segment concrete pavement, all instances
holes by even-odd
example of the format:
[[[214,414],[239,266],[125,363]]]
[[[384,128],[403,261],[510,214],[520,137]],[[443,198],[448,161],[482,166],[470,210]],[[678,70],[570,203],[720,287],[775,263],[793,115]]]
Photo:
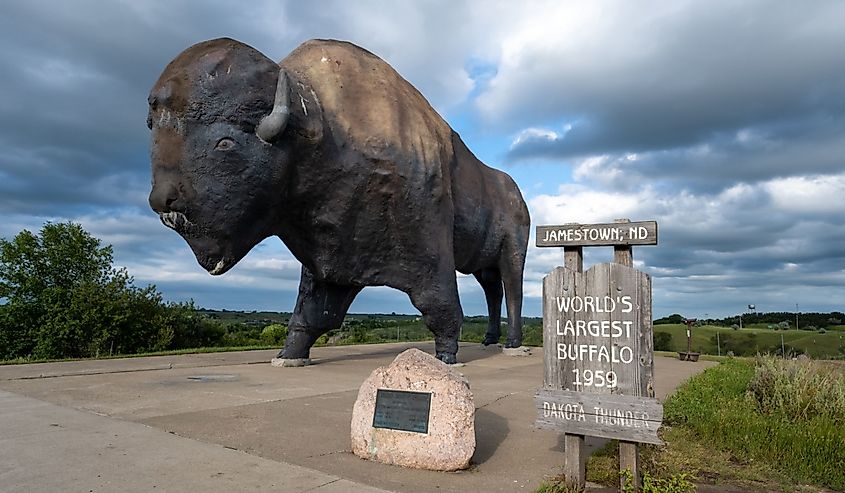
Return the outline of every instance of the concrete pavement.
[[[217,492],[278,490],[329,493],[356,491],[376,493],[385,491],[307,468],[265,459],[225,447],[183,438],[142,424],[124,421],[63,407],[0,390],[0,490],[7,492],[99,492],[103,491],[138,492],[162,491],[181,492],[195,490]]]
[[[470,470],[454,473],[411,470],[362,460],[350,453],[349,436],[350,413],[360,385],[375,367],[386,365],[403,350],[412,346],[433,353],[433,343],[397,343],[391,344],[313,348],[314,365],[302,368],[272,368],[268,362],[275,351],[257,351],[7,366],[0,369],[0,434],[0,489],[6,491],[184,491],[187,487],[204,491],[238,491],[261,487],[279,491],[411,491],[418,492],[471,491],[533,491],[545,477],[560,473],[563,460],[563,439],[553,432],[534,429],[533,393],[542,383],[542,349],[536,348],[530,357],[507,357],[495,348],[482,349],[478,344],[462,344],[458,358],[467,365],[457,369],[468,377],[475,397],[477,448]],[[709,366],[710,362],[689,363],[659,356],[655,361],[657,397],[662,398],[689,376]]]

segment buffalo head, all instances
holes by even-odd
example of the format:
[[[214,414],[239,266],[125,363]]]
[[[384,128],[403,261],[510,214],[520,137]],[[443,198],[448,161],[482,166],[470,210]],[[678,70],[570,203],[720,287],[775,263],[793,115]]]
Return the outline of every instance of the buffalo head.
[[[274,233],[273,229],[284,193],[282,186],[291,157],[289,148],[279,143],[289,120],[289,80],[283,69],[255,49],[231,39],[217,39],[197,44],[184,51],[167,66],[153,87],[149,96],[148,126],[151,130],[152,191],[148,202],[164,224],[178,232],[189,244],[201,266],[214,275],[225,273],[260,241]]]

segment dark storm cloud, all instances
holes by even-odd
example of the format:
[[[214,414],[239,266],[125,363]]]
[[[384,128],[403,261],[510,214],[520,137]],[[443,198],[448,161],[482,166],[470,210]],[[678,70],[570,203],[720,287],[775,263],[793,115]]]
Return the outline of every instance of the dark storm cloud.
[[[145,202],[150,186],[146,94],[167,63],[186,47],[203,40],[228,36],[251,45],[278,61],[300,43],[316,36],[351,40],[390,60],[405,77],[417,84],[436,106],[446,107],[463,99],[473,84],[463,68],[470,30],[463,29],[462,15],[442,16],[440,10],[462,11],[468,7],[444,2],[402,6],[372,2],[322,2],[318,3],[258,1],[246,5],[229,1],[191,2],[187,1],[149,2],[39,1],[5,4],[0,21],[0,63],[5,69],[0,81],[0,187],[0,212],[4,217],[0,235],[9,238],[24,228],[38,231],[45,221],[77,221],[106,244],[114,245],[116,264],[128,267],[140,284],[158,283],[169,299],[199,298],[211,305],[291,309],[299,275],[299,263],[273,238],[261,244],[228,275],[212,280],[197,264],[184,240],[162,226]],[[396,305],[396,294],[364,296],[364,307],[375,310],[378,300]],[[448,35],[430,36],[432,29]]]
[[[837,173],[845,168],[845,118],[841,115],[812,115],[803,118],[743,129],[731,134],[713,134],[705,141],[689,147],[660,149],[640,153],[606,154],[594,159],[575,160],[575,177],[617,189],[632,189],[651,183],[670,190],[682,188],[713,192],[740,182],[753,183],[776,177]],[[567,136],[555,139],[534,136],[529,137],[513,150],[516,155],[551,158],[559,157],[567,148]]]
[[[836,27],[845,13],[842,2],[786,3],[745,1],[729,2],[680,3],[659,13],[625,16],[625,9],[641,9],[633,4],[610,16],[611,29],[580,33],[584,39],[568,39],[557,48],[527,50],[493,80],[492,91],[480,98],[480,107],[490,117],[529,126],[544,126],[556,131],[557,138],[524,139],[510,151],[514,159],[542,156],[573,158],[595,155],[670,151],[676,154],[693,151],[697,146],[713,146],[714,160],[744,159],[749,165],[732,168],[751,178],[767,172],[774,175],[797,165],[792,158],[797,150],[779,159],[764,151],[755,159],[747,154],[752,151],[731,141],[746,128],[763,134],[773,145],[787,147],[798,142],[826,159],[809,160],[818,172],[843,163],[832,162],[832,152],[842,150],[842,114],[845,109],[845,68],[839,47],[845,45],[845,31]],[[693,174],[708,160],[674,155],[673,166],[659,167],[660,172],[685,172],[689,166]],[[716,171],[732,171],[724,165]]]
[[[800,302],[806,311],[812,306],[819,310],[839,309],[845,297],[845,216],[845,173],[768,179],[755,184],[739,183],[717,191],[679,189],[659,191],[659,180],[620,190],[581,185],[564,185],[557,195],[539,196],[530,201],[534,224],[559,224],[565,222],[604,222],[617,217],[658,220],[660,232],[660,245],[636,249],[635,259],[642,262],[641,268],[653,276],[655,289],[655,313],[664,315],[697,305],[712,315],[736,313],[737,308],[727,303],[738,297],[767,306],[766,310],[785,310]],[[530,255],[526,279],[537,280],[560,260],[536,249]],[[590,253],[584,261],[588,264],[610,261],[603,252]],[[733,298],[723,294],[733,291]]]
[[[221,3],[190,4],[185,2],[171,2],[166,5],[141,2],[134,6],[113,2],[16,2],[5,6],[0,26],[4,41],[0,46],[0,64],[7,69],[0,81],[0,144],[4,149],[0,171],[6,179],[0,186],[4,196],[0,211],[69,216],[101,206],[144,206],[145,201],[139,191],[150,187],[146,145],[148,132],[145,126],[147,91],[169,59],[189,45],[205,38],[236,32],[246,35],[245,19],[239,16],[221,16],[220,11],[230,7]]]
[[[0,64],[6,68],[0,83],[0,144],[5,149],[0,161],[1,191],[4,196],[0,211],[42,214],[75,214],[89,206],[125,205],[125,198],[114,194],[100,182],[109,177],[122,176],[111,180],[134,190],[150,186],[147,155],[146,98],[150,87],[169,61],[188,46],[206,39],[227,36],[249,43],[273,59],[280,60],[300,42],[318,36],[353,39],[385,57],[392,57],[434,94],[434,104],[462,98],[470,87],[454,87],[471,83],[458,69],[451,76],[435,77],[430,69],[448,48],[447,42],[427,43],[419,42],[436,8],[407,8],[406,31],[387,21],[377,30],[365,18],[397,16],[404,8],[387,6],[377,9],[346,2],[311,4],[296,2],[254,2],[247,8],[235,2],[151,2],[37,1],[6,4],[0,22]],[[133,206],[145,206],[136,193],[132,193]],[[408,29],[420,31],[420,38],[408,38]],[[463,58],[457,57],[452,64],[460,69]],[[445,23],[459,23],[458,17],[441,20]]]
[[[498,153],[514,135],[520,136],[507,157],[513,160],[538,158],[570,165],[579,187],[531,202],[534,225],[568,220],[657,219],[661,226],[661,246],[638,249],[636,257],[655,278],[655,313],[664,314],[684,308],[736,312],[743,303],[811,305],[812,300],[845,299],[845,218],[845,79],[840,46],[845,46],[845,4],[838,2],[569,2],[353,2],[206,1],[70,2],[33,0],[7,3],[0,17],[0,193],[0,236],[9,237],[24,228],[38,230],[45,221],[75,220],[114,247],[117,264],[126,266],[142,285],[154,281],[170,300],[194,298],[208,307],[292,309],[299,272],[298,262],[274,239],[266,240],[227,275],[213,279],[198,265],[183,239],[160,224],[145,202],[150,185],[146,96],[164,66],[184,48],[206,39],[227,36],[244,41],[277,61],[306,38],[325,37],[352,40],[386,59],[441,111],[457,107],[470,132],[504,144],[481,152]],[[526,271],[526,315],[538,314],[539,279],[559,261],[560,254],[532,249]],[[367,289],[352,311],[414,311],[402,292]],[[471,278],[458,280],[466,314],[485,312],[481,294]],[[608,261],[607,251],[587,258]],[[520,180],[520,166],[508,170]],[[536,184],[522,181],[523,191]]]
[[[556,14],[572,13],[584,28],[576,33],[566,31],[545,43],[528,44],[505,60],[478,105],[489,121],[515,133],[508,157],[514,161],[537,159],[570,165],[577,186],[564,186],[557,195],[535,197],[531,204],[535,223],[602,222],[618,217],[658,220],[661,233],[660,247],[638,249],[637,257],[655,278],[655,312],[667,314],[685,307],[702,307],[711,313],[735,313],[744,298],[770,309],[786,309],[794,303],[828,310],[845,300],[845,223],[845,116],[845,70],[839,46],[845,45],[845,30],[838,28],[845,16],[845,3],[716,2],[636,5],[610,2],[583,16],[569,4]]]

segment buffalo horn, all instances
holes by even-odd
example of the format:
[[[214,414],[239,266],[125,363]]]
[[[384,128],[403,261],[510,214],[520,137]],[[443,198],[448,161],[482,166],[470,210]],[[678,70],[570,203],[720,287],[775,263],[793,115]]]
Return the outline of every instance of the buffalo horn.
[[[285,128],[289,117],[289,89],[288,80],[284,69],[280,69],[273,108],[270,114],[262,118],[256,130],[256,134],[261,140],[269,143],[273,141],[281,135]]]

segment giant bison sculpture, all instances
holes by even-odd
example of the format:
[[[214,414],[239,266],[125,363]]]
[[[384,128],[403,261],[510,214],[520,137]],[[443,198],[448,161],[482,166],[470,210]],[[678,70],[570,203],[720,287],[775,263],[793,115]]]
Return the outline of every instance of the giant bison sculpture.
[[[447,363],[455,363],[462,316],[455,271],[473,274],[483,288],[490,315],[484,344],[496,343],[500,336],[500,313],[504,291],[509,319],[506,347],[520,347],[523,270],[529,232],[529,214],[518,187],[507,174],[484,165],[412,85],[377,56],[351,43],[316,39],[303,44],[277,64],[250,46],[231,39],[215,39],[191,46],[169,63],[151,90],[148,101],[153,184],[148,203],[166,225],[185,238],[201,266],[213,275],[224,274],[264,238],[277,235],[302,264],[299,291],[280,360],[307,363],[311,347],[321,334],[340,327],[353,298],[366,286],[389,286],[407,293],[435,337],[436,356]]]

